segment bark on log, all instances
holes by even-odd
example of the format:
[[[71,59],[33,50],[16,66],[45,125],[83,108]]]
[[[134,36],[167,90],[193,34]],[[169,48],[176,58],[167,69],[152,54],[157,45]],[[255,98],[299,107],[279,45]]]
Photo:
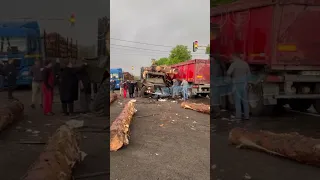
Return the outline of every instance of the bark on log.
[[[275,155],[280,156],[294,160],[299,161],[297,162],[318,166],[320,166],[320,139],[316,139],[304,136],[297,133],[283,133],[279,134],[267,131],[249,131],[245,129],[239,128],[235,128],[230,131],[229,136],[229,141],[233,144],[238,145],[238,147],[245,147],[262,151]]]
[[[19,101],[13,101],[9,103],[0,108],[0,132],[5,129],[8,125],[14,122],[23,118],[24,112],[24,105]]]
[[[115,101],[116,101],[118,96],[117,95],[116,93],[111,93],[110,96],[110,104],[111,104]]]
[[[119,116],[115,119],[110,128],[110,151],[116,151],[122,147],[122,146],[130,144],[129,143],[129,129],[132,118],[136,111],[135,106],[135,100],[132,100],[127,103],[122,111]]]
[[[210,114],[210,105],[202,104],[194,103],[186,102],[182,102],[181,105],[182,108],[189,109],[199,112],[207,114]]]
[[[63,125],[58,129],[50,139],[43,153],[41,153],[38,159],[30,168],[25,176],[20,179],[27,180],[58,180],[62,179],[64,180],[71,179],[72,175],[72,170],[75,164],[81,160],[81,154],[79,144],[80,139],[77,133],[67,126]]]

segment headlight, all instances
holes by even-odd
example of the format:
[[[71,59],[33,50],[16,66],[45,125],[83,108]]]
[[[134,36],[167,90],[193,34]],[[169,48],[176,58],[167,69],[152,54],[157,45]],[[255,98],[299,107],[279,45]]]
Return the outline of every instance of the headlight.
[[[29,76],[29,72],[27,71],[25,71],[21,73],[21,76]]]

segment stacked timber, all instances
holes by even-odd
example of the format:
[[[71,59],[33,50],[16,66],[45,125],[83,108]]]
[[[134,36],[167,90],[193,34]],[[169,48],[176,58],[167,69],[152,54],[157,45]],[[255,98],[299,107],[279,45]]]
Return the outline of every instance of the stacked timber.
[[[280,134],[267,131],[251,131],[241,128],[235,128],[230,131],[229,136],[229,141],[233,144],[238,145],[238,147],[245,147],[262,151],[275,155],[287,158],[298,161],[298,162],[318,166],[320,166],[320,139],[316,139],[304,136],[297,133],[282,133]]]
[[[113,122],[110,128],[110,151],[116,151],[122,147],[122,146],[130,144],[129,143],[129,128],[134,115],[136,113],[135,104],[136,100],[131,100],[126,104],[124,108],[120,114]]]
[[[0,132],[4,129],[10,124],[23,118],[24,114],[24,105],[19,101],[12,101],[0,108]]]
[[[75,164],[81,160],[81,154],[80,150],[79,145],[80,138],[69,126],[63,125],[56,131],[50,139],[44,151],[40,155],[38,159],[31,167],[28,171],[26,175],[20,179],[27,180],[67,180],[72,178],[72,170]]]
[[[210,105],[194,103],[186,102],[182,102],[181,105],[182,108],[189,109],[199,112],[207,114],[210,114]]]

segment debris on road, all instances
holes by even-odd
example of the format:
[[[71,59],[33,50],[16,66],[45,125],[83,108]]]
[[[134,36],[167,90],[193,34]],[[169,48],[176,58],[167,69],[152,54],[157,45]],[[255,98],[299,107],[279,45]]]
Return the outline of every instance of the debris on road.
[[[112,93],[111,95],[110,93],[110,104],[111,104],[115,101],[116,101],[118,97],[116,93]]]
[[[110,128],[110,151],[116,151],[122,147],[124,145],[128,145],[129,143],[129,127],[134,114],[136,113],[135,104],[136,100],[130,100],[125,106],[124,108],[118,117],[115,119]]]
[[[79,146],[79,141],[80,141],[79,137],[72,129],[65,125],[63,125],[56,131],[50,139],[44,151],[40,155],[38,159],[31,167],[28,171],[26,175],[20,179],[27,180],[44,179],[48,180],[65,179],[71,179],[72,175],[72,169],[76,163],[81,160],[81,154]]]
[[[229,141],[233,144],[238,145],[238,148],[245,147],[260,150],[271,154],[288,158],[295,160],[301,163],[304,163],[312,165],[320,166],[320,139],[316,139],[308,137],[306,137],[295,132],[293,133],[283,133],[279,134],[268,131],[251,131],[241,128],[235,128],[230,131],[229,136]]]
[[[24,112],[24,105],[19,101],[12,101],[7,105],[1,108],[0,109],[0,132],[5,129],[8,125],[23,118]]]
[[[76,128],[80,128],[84,126],[84,121],[82,120],[70,120],[65,123],[65,124],[69,126],[69,127],[73,129]]]
[[[210,105],[201,104],[186,102],[182,102],[181,105],[182,108],[189,109],[199,112],[207,114],[210,114]]]

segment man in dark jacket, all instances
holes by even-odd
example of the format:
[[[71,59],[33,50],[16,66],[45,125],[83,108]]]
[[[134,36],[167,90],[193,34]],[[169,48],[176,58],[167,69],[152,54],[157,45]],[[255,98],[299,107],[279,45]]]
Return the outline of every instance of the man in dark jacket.
[[[129,97],[132,98],[133,98],[134,90],[135,85],[133,81],[130,81],[129,84]]]
[[[73,66],[71,62],[68,62],[67,66],[65,67],[61,73],[60,79],[61,77],[60,86],[60,99],[62,104],[62,108],[64,115],[69,115],[74,113],[74,100],[75,102],[78,98],[78,79],[75,72],[74,71]]]
[[[87,65],[85,64],[79,68],[77,72],[78,80],[79,80],[80,92],[80,103],[82,110],[83,113],[85,113],[89,111],[89,106],[91,97],[91,84],[88,72],[87,71]]]
[[[16,99],[13,96],[13,92],[16,86],[17,76],[17,70],[14,64],[14,59],[9,59],[8,64],[4,67],[3,72],[5,76],[6,76],[8,81],[7,80],[8,84],[8,98],[11,99]]]

